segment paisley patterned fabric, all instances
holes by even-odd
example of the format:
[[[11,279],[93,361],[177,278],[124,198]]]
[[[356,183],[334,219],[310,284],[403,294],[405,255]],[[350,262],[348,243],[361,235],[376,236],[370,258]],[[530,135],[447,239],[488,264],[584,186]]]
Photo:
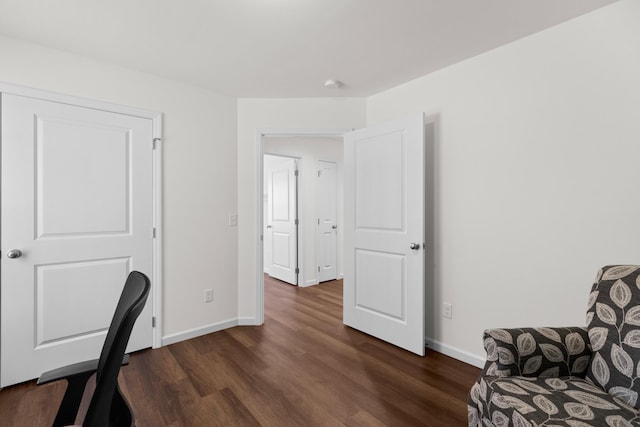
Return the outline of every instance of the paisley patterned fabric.
[[[488,358],[481,376],[471,389],[468,408],[469,426],[625,426],[640,426],[638,394],[640,390],[640,266],[607,266],[599,271],[590,294],[587,311],[587,328],[542,328],[494,329],[485,331],[484,343]]]
[[[589,335],[592,347],[593,355],[586,377],[606,391],[640,410],[640,402],[638,397],[640,387],[640,266],[612,266],[603,268],[598,274],[598,278],[592,288],[588,303],[587,320]]]
[[[469,426],[616,426],[640,426],[640,414],[633,408],[623,403],[584,379],[576,378],[484,377],[471,389],[469,411]]]
[[[589,339],[586,328],[572,327],[568,328],[530,328],[508,329],[492,329],[484,332],[484,346],[487,353],[487,363],[484,369],[483,375],[497,376],[507,376],[554,377],[574,375],[584,376],[591,358],[591,351],[588,345]]]

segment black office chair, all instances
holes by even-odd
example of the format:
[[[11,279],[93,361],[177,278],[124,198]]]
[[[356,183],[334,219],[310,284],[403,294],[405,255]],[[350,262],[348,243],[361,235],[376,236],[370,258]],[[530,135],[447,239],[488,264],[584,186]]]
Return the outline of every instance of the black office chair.
[[[96,372],[96,386],[91,399],[82,426],[89,427],[134,426],[134,419],[131,409],[120,391],[118,384],[118,376],[121,365],[128,363],[128,356],[124,354],[133,327],[144,306],[150,290],[150,282],[147,276],[134,270],[128,276],[113,317],[99,359],[75,364],[44,373],[38,380],[39,385],[65,378],[68,382],[66,391],[53,424],[54,427],[74,424],[86,384],[89,378]]]

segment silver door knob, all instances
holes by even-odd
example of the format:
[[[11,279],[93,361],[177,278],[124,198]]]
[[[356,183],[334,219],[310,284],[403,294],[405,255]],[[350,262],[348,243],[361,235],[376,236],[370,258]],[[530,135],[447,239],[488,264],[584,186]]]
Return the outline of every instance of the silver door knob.
[[[332,225],[332,229],[337,229],[337,225]]]
[[[420,248],[420,244],[416,243],[411,243],[410,245],[410,249],[414,250],[418,250]]]
[[[19,258],[22,254],[22,252],[20,250],[16,249],[12,249],[7,252],[7,257],[10,258]]]

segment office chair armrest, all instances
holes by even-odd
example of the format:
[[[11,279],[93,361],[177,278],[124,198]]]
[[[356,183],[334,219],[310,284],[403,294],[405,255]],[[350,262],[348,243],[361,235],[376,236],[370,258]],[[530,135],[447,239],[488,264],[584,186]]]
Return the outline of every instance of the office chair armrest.
[[[97,371],[99,359],[93,359],[95,360],[85,361],[48,371],[42,374],[37,381],[37,385],[41,385],[62,379],[71,379],[80,376],[90,376]],[[127,365],[129,362],[129,355],[125,354],[123,358],[122,365]]]
[[[38,378],[37,385],[40,385],[55,381],[62,379],[70,379],[79,376],[84,376],[93,374],[97,370],[98,364],[98,359],[85,361],[55,369],[44,373]]]
[[[74,424],[86,385],[89,380],[97,370],[99,360],[95,359],[66,366],[43,373],[37,381],[37,385],[40,385],[63,379],[67,381],[67,386],[64,395],[53,423],[53,427],[65,426]]]
[[[53,426],[65,426],[73,424],[76,418],[84,390],[88,381],[91,377],[98,369],[99,359],[95,359],[66,366],[43,373],[37,381],[37,385],[40,385],[63,379],[67,380],[67,387],[53,424]],[[123,358],[123,364],[128,364],[130,356],[126,355]]]

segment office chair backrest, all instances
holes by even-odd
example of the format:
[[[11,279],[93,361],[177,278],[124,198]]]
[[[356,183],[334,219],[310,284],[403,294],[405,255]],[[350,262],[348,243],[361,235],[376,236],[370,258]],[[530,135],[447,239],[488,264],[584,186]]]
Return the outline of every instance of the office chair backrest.
[[[102,349],[96,375],[96,388],[88,408],[84,421],[83,426],[88,427],[98,426],[131,425],[133,418],[128,406],[117,391],[118,374],[120,369],[131,332],[137,318],[143,309],[150,290],[150,282],[147,276],[134,270],[128,276],[118,303]]]

